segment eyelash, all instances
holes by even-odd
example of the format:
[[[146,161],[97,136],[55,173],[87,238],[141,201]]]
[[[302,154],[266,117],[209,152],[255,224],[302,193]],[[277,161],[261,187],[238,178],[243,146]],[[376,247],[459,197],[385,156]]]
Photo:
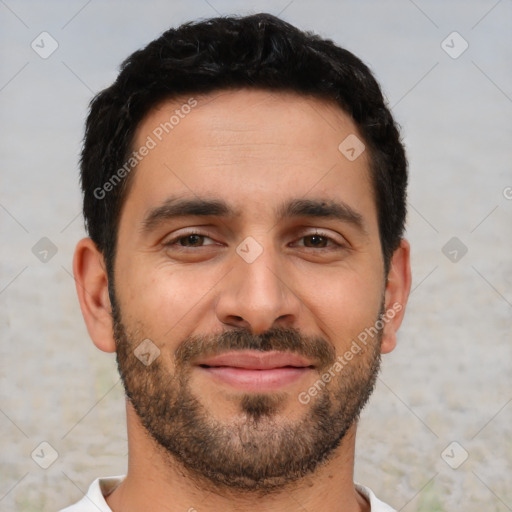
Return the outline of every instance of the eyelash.
[[[346,248],[346,245],[338,243],[333,237],[326,233],[321,231],[317,231],[315,232],[302,235],[298,240],[305,238],[314,236],[318,236],[325,239],[329,242],[332,242],[333,245],[326,247],[314,248],[316,247],[308,247],[302,246],[306,249],[314,249],[331,250],[342,249]],[[182,234],[164,243],[164,247],[171,247],[182,239],[186,238],[193,235],[209,238],[213,240],[213,237],[206,233],[198,231],[190,231],[192,232]],[[193,247],[189,247],[176,245],[176,249],[186,251],[193,249],[205,246]],[[207,244],[210,245],[216,245],[214,244]]]

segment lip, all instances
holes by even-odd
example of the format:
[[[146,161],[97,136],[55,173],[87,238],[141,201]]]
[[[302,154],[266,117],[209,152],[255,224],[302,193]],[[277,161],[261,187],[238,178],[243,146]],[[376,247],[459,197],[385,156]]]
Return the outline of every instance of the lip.
[[[310,361],[296,354],[286,352],[232,351],[197,362],[197,368],[217,381],[245,391],[268,391],[275,390],[299,380],[312,371],[314,366]]]
[[[275,351],[263,352],[252,350],[245,350],[241,351],[230,351],[204,360],[200,360],[197,364],[202,366],[219,367],[228,367],[239,368],[249,370],[268,370],[285,367],[306,368],[310,368],[314,367],[313,363],[305,358],[290,352],[283,352]]]

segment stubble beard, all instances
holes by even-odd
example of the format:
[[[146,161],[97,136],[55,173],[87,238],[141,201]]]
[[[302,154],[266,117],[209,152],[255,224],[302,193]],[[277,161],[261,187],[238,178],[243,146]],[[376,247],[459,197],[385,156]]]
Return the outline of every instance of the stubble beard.
[[[239,415],[224,421],[217,420],[190,387],[190,359],[195,355],[237,349],[275,350],[292,351],[307,357],[313,356],[322,362],[318,377],[334,364],[336,355],[331,345],[322,338],[308,338],[295,329],[272,329],[256,337],[246,330],[228,331],[218,336],[190,337],[184,340],[171,358],[162,345],[162,354],[147,367],[134,355],[134,350],[144,337],[139,330],[129,332],[123,323],[119,309],[113,304],[114,335],[116,340],[118,366],[126,394],[145,429],[171,465],[179,465],[200,484],[211,483],[214,488],[263,495],[278,491],[312,473],[332,458],[351,426],[355,423],[373,391],[380,367],[380,344],[382,336],[381,330],[366,348],[358,354],[306,405],[297,403],[303,410],[300,419],[291,420],[281,413],[291,398],[285,393],[242,393],[238,401]],[[169,369],[174,362],[174,373]]]

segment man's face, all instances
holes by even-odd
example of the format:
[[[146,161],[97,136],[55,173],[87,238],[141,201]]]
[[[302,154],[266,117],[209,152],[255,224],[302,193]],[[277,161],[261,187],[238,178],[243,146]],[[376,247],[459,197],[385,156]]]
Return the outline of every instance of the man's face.
[[[340,370],[332,369],[337,357],[343,355],[362,331],[373,326],[382,312],[385,283],[376,209],[369,171],[368,151],[354,160],[346,158],[337,146],[349,135],[359,135],[354,123],[335,105],[291,94],[243,90],[217,93],[199,99],[194,109],[180,109],[187,102],[168,101],[149,113],[139,126],[133,146],[136,150],[152,139],[155,144],[138,165],[120,217],[115,267],[115,329],[119,364],[128,395],[142,423],[166,454],[197,475],[238,489],[271,489],[310,473],[333,453],[371,393],[380,362],[380,332]],[[159,355],[147,366],[136,357],[138,346],[146,339],[144,360]],[[160,127],[180,110],[179,122],[166,132]],[[298,398],[314,386],[318,390],[307,403]],[[332,380],[318,384],[330,368]]]

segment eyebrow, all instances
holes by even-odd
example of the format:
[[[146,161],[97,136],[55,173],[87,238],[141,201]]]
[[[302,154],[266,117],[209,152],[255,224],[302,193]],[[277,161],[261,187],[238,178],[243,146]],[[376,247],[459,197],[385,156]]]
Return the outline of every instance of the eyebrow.
[[[203,198],[170,197],[160,205],[148,211],[141,224],[141,233],[146,234],[152,231],[165,222],[177,218],[190,216],[232,218],[240,217],[242,212],[229,206],[224,200]],[[287,219],[303,217],[338,220],[352,225],[367,236],[363,216],[345,202],[321,199],[293,199],[279,206],[276,211],[276,218],[278,222]]]
[[[283,204],[277,211],[276,219],[281,220],[288,218],[301,217],[310,217],[328,220],[329,219],[341,221],[352,225],[364,234],[367,234],[364,223],[363,216],[349,205],[343,201],[304,199],[296,199]]]
[[[222,200],[194,198],[180,198],[170,197],[163,204],[150,210],[146,215],[142,223],[141,231],[143,234],[148,233],[164,222],[176,218],[189,216],[216,217],[232,217],[239,216],[241,212],[235,212]]]

